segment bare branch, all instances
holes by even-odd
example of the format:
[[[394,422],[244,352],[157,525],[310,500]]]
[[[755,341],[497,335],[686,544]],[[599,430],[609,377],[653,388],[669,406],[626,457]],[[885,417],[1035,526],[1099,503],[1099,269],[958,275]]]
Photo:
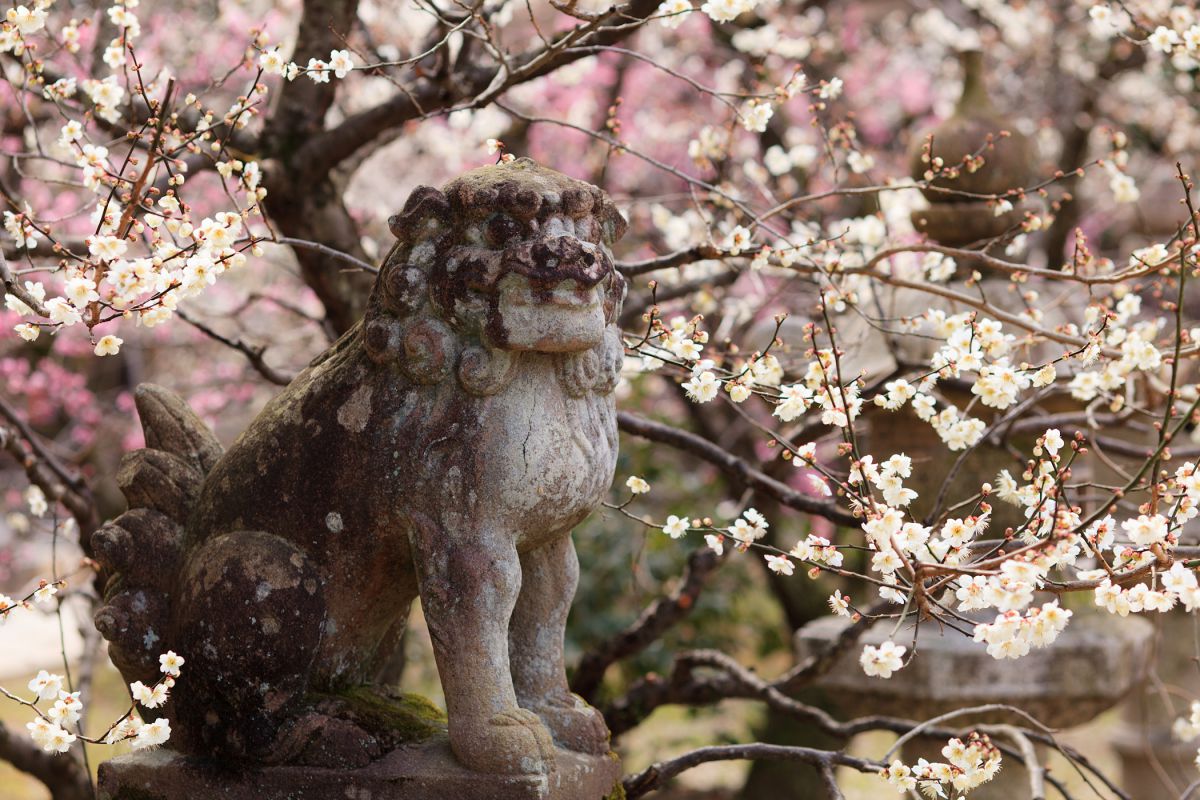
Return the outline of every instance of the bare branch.
[[[177,315],[186,322],[210,338],[243,354],[254,369],[268,381],[274,385],[285,386],[290,383],[293,377],[280,372],[266,363],[263,356],[265,348],[248,345],[240,339],[226,336],[219,333],[207,325],[193,318],[182,311],[176,311]]]
[[[873,773],[881,771],[881,765],[866,759],[850,756],[842,752],[761,743],[703,747],[669,761],[655,763],[642,772],[625,778],[623,784],[627,798],[637,798],[662,787],[668,780],[685,771],[705,763],[729,760],[781,760],[810,764],[825,773],[835,766],[847,766],[865,773]],[[842,798],[835,784],[830,788],[830,779],[826,777],[826,786],[833,798]]]
[[[360,270],[373,274],[377,274],[379,269],[349,254],[320,243],[291,237],[277,237],[269,242],[288,245],[318,252],[331,258],[349,264]]]
[[[590,701],[599,687],[608,666],[641,652],[691,613],[709,577],[723,562],[723,558],[707,548],[695,551],[690,555],[679,586],[667,596],[653,601],[632,625],[584,655],[572,679],[571,690]]]
[[[93,800],[93,792],[90,777],[86,772],[81,762],[73,758],[55,753],[46,753],[27,736],[17,732],[0,722],[0,760],[6,761],[18,770],[32,776],[45,785],[50,792],[52,800]]]
[[[0,449],[8,452],[24,470],[30,482],[39,487],[50,500],[60,502],[70,511],[80,528],[80,539],[86,553],[91,550],[86,544],[90,534],[97,526],[99,521],[98,512],[90,490],[83,478],[66,468],[55,455],[47,449],[41,440],[8,402],[0,396],[0,414],[12,427],[0,426]]]
[[[699,261],[720,258],[723,254],[722,250],[707,244],[703,244],[665,255],[635,262],[619,262],[616,266],[618,270],[627,277],[632,277],[656,271],[677,267]]]
[[[669,445],[702,459],[715,466],[728,476],[769,496],[792,509],[819,516],[842,525],[857,527],[861,524],[854,516],[832,504],[801,493],[767,475],[736,456],[698,435],[627,412],[618,412],[618,424],[621,430],[649,440]]]

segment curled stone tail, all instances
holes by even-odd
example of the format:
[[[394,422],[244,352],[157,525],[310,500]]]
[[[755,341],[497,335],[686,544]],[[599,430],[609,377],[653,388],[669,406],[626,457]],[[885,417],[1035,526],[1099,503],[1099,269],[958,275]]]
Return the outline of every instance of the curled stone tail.
[[[178,395],[157,386],[143,383],[134,393],[147,447],[127,454],[122,461],[116,478],[130,509],[93,533],[92,546],[106,576],[104,603],[94,616],[97,628],[110,643],[110,657],[128,680],[153,678],[158,672],[158,655],[170,647],[167,640],[172,591],[182,562],[183,527],[202,486],[204,478],[223,452],[215,436]]]

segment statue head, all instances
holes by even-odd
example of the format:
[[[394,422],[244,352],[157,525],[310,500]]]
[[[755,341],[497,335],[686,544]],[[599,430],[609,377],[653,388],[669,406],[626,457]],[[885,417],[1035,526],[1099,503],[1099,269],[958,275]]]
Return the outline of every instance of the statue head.
[[[606,192],[523,158],[469,171],[440,189],[419,186],[389,224],[398,241],[382,267],[369,305],[364,331],[366,350],[376,362],[398,359],[409,376],[421,383],[435,383],[458,361],[459,376],[465,385],[482,372],[491,375],[486,385],[519,353],[582,354],[605,348],[606,330],[615,322],[625,293],[625,280],[614,268],[611,247],[627,226]]]

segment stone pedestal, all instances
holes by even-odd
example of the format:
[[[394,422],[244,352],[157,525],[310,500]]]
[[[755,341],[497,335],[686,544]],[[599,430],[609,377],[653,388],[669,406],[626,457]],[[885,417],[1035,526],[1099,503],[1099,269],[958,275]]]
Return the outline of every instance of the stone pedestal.
[[[167,750],[136,753],[109,760],[99,767],[98,800],[612,800],[623,796],[620,789],[621,764],[615,755],[593,756],[557,749],[555,772],[540,776],[506,776],[473,772],[461,766],[454,758],[444,738],[396,750],[365,767],[346,771],[298,766],[262,767],[236,774]]]
[[[1134,800],[1156,800],[1163,797],[1176,797],[1198,776],[1194,762],[1200,741],[1183,742],[1174,737],[1172,728],[1176,718],[1188,716],[1191,700],[1200,696],[1200,681],[1197,677],[1195,661],[1196,623],[1194,616],[1180,608],[1158,616],[1161,629],[1155,661],[1155,672],[1163,686],[1147,683],[1131,694],[1123,709],[1121,724],[1111,740],[1121,762],[1121,784]]]
[[[990,657],[982,645],[951,630],[942,635],[936,623],[922,624],[913,661],[886,681],[865,676],[857,661],[862,648],[851,648],[816,684],[827,692],[842,718],[878,714],[924,720],[961,708],[999,703],[1015,706],[1053,729],[1080,726],[1118,703],[1138,680],[1149,658],[1153,626],[1139,618],[1121,618],[1079,611],[1052,646],[1034,650],[1023,659],[999,661]],[[1030,796],[1026,771],[1008,758],[997,778],[970,793],[973,800],[1021,800]],[[797,633],[796,644],[800,659],[826,648],[848,622],[842,618],[828,617],[807,625]],[[959,716],[939,727],[968,729],[974,724],[1001,723],[1028,725],[1027,721],[1014,714]],[[914,742],[903,758],[943,760],[932,742]],[[881,621],[863,636],[859,643],[878,645],[890,636],[892,625]],[[911,629],[905,626],[893,639],[910,647]]]
[[[1133,800],[1158,800],[1165,797],[1176,797],[1196,779],[1196,767],[1193,762],[1197,752],[1197,744],[1178,741],[1173,735],[1169,724],[1153,725],[1140,723],[1126,717],[1110,741],[1121,762],[1120,784]],[[1143,700],[1129,703],[1129,711],[1135,711],[1145,704]],[[1181,716],[1186,716],[1186,709],[1181,712]]]

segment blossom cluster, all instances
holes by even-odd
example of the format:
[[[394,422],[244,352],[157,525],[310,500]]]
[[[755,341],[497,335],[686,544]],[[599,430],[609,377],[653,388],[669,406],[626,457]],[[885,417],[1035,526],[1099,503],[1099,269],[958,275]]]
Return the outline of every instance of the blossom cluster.
[[[1001,766],[1001,754],[986,736],[973,732],[965,741],[953,737],[941,751],[947,762],[930,762],[922,757],[913,767],[896,760],[880,772],[880,776],[902,795],[919,789],[927,797],[947,797],[945,787],[950,787],[953,792],[964,794],[989,781],[996,776]]]
[[[35,718],[26,726],[33,741],[47,753],[65,753],[82,735],[69,732],[68,725],[77,727],[84,710],[79,691],[65,692],[63,676],[43,670],[29,684],[28,689],[35,694],[33,699],[23,703],[37,712]],[[161,745],[169,739],[171,732],[169,720],[161,716],[150,722],[144,722],[139,714],[132,710],[109,728],[101,741],[108,744],[129,740],[133,749],[147,749]],[[134,702],[150,709],[157,708],[166,702],[170,690],[179,676],[185,660],[171,650],[159,656],[162,679],[149,688],[139,681],[129,685]],[[54,704],[44,711],[39,707],[39,703],[52,700]]]
[[[105,11],[117,34],[104,50],[102,61],[111,73],[79,82],[72,78],[55,78],[52,64],[35,56],[39,49],[77,51],[80,30],[73,20],[56,34],[48,24],[53,0],[38,0],[34,7],[19,6],[8,11],[0,33],[0,50],[24,58],[31,81],[62,121],[56,142],[38,147],[52,152],[64,185],[77,185],[91,214],[77,215],[88,232],[78,230],[74,222],[59,232],[50,215],[29,204],[3,212],[3,227],[20,255],[31,264],[17,290],[5,293],[6,309],[21,318],[14,331],[27,342],[77,326],[86,328],[96,356],[119,353],[123,338],[98,330],[123,319],[150,329],[172,317],[178,303],[209,288],[223,272],[244,265],[247,253],[262,254],[250,225],[266,193],[258,162],[229,155],[227,141],[254,117],[267,89],[257,81],[223,113],[205,108],[196,96],[174,97],[167,72],[152,73],[135,55],[141,27],[136,11],[140,0],[118,0]],[[184,156],[202,155],[223,179],[225,199],[234,205],[202,215],[182,196],[189,168]],[[112,141],[105,127],[125,123],[130,103],[147,105],[152,117],[134,132],[144,154],[134,158]],[[54,264],[40,264],[47,252],[58,257]],[[197,117],[195,124],[180,122],[183,113]],[[87,102],[75,97],[80,88]]]

